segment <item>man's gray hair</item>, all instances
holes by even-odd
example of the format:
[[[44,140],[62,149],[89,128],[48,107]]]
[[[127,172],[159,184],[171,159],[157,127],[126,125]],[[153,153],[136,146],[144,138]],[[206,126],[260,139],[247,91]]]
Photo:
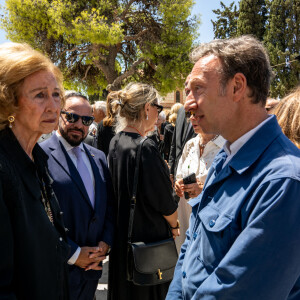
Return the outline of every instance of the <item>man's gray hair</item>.
[[[96,101],[93,106],[95,110],[100,110],[104,112],[105,115],[106,113],[106,107],[107,103],[104,101]]]
[[[249,96],[253,98],[252,103],[261,103],[265,105],[269,92],[270,83],[273,75],[267,52],[262,43],[252,36],[248,35],[235,38],[215,40],[201,45],[192,51],[190,58],[193,63],[195,63],[201,58],[208,55],[214,55],[220,59],[222,67],[219,71],[221,75],[221,85],[224,94],[228,80],[233,78],[236,73],[241,73],[246,77],[248,85],[252,92],[253,93]]]

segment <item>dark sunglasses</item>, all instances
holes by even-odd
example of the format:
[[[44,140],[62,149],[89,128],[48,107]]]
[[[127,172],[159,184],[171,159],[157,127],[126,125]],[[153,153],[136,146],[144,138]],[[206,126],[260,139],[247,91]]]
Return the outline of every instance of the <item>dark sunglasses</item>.
[[[81,118],[83,125],[88,126],[89,126],[93,123],[94,119],[94,117],[90,116],[81,116],[77,114],[64,111],[61,111],[61,114],[65,114],[66,116],[66,120],[70,123],[75,123]]]
[[[189,119],[191,116],[196,117],[195,114],[195,112],[191,111],[186,111],[185,114],[187,119]]]
[[[162,111],[164,109],[162,108],[164,107],[155,103],[151,103],[151,105],[156,107],[158,112],[159,115]]]

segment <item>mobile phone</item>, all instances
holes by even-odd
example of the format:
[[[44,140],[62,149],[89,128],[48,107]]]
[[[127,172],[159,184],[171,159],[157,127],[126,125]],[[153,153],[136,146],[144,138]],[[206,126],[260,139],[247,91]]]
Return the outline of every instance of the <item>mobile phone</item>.
[[[195,173],[193,173],[183,178],[183,183],[186,184],[196,183],[196,177]],[[186,192],[184,192],[185,199],[189,199],[190,198],[188,193]]]

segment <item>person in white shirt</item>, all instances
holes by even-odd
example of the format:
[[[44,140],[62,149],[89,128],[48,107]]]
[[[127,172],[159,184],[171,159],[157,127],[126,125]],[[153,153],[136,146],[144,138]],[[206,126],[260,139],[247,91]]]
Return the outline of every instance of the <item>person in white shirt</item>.
[[[191,114],[190,121],[194,130],[198,135],[187,142],[185,146],[181,157],[178,164],[176,176],[175,189],[176,194],[180,199],[178,207],[178,217],[181,228],[181,234],[175,241],[178,252],[186,237],[185,233],[189,226],[189,219],[191,211],[191,206],[186,202],[190,199],[185,199],[184,192],[188,193],[189,198],[194,198],[201,193],[207,174],[216,154],[221,150],[225,142],[224,138],[218,135],[210,134],[204,134],[197,121],[197,117]],[[197,182],[190,184],[183,184],[183,178],[194,173],[195,173]]]

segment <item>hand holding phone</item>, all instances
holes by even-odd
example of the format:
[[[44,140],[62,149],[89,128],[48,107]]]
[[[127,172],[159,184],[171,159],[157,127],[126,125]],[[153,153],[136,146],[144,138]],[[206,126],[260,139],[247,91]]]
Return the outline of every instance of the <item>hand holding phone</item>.
[[[196,177],[195,173],[193,173],[183,178],[183,183],[186,184],[196,183]],[[184,193],[185,199],[189,199],[190,198],[189,193],[185,192]]]

